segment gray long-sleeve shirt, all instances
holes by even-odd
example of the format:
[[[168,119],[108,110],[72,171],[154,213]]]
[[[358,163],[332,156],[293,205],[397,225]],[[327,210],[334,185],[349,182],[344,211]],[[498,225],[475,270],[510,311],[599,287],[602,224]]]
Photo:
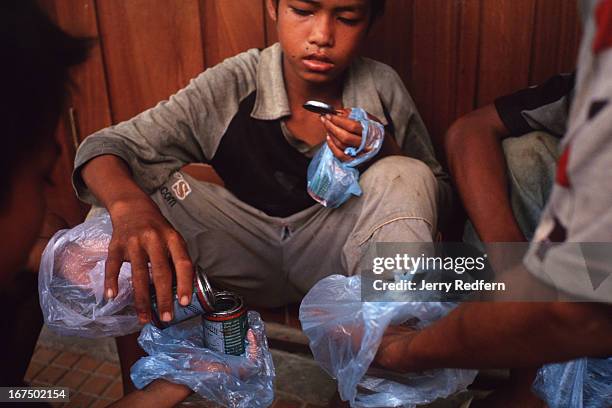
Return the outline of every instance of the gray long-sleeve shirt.
[[[100,131],[88,137],[77,152],[73,182],[79,198],[93,204],[95,200],[79,175],[83,165],[94,157],[107,154],[117,155],[127,163],[137,184],[150,194],[160,187],[172,173],[189,163],[211,163],[225,182],[227,188],[243,201],[271,215],[285,217],[315,203],[306,193],[306,170],[309,158],[298,149],[285,127],[281,126],[282,120],[291,114],[282,72],[282,51],[279,43],[263,50],[253,49],[228,59],[202,73],[169,99],[127,121]],[[348,107],[359,106],[382,120],[387,129],[391,130],[405,153],[426,163],[438,179],[442,209],[450,202],[450,188],[446,175],[435,158],[427,131],[406,88],[395,71],[386,65],[367,58],[359,58],[350,66],[343,89],[343,104]]]

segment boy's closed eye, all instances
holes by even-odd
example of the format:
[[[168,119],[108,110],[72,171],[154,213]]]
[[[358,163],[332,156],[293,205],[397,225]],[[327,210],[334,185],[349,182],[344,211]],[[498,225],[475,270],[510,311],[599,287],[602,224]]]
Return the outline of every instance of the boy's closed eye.
[[[289,6],[293,13],[294,13],[299,16],[308,16],[312,14],[313,12],[312,10],[308,10],[299,8],[293,6]]]

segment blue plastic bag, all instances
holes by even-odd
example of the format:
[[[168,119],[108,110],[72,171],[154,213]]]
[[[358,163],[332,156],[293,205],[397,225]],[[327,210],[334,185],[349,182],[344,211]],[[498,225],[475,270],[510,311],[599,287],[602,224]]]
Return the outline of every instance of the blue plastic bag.
[[[533,385],[534,392],[547,403],[549,408],[609,408],[612,403],[612,358],[604,359],[582,358],[563,363],[549,364],[544,366],[539,370]]]
[[[441,318],[457,305],[449,303],[429,302],[361,302],[361,276],[346,277],[338,275],[332,275],[318,282],[304,298],[300,307],[300,319],[303,331],[310,340],[310,347],[317,362],[333,377],[337,379],[340,397],[355,407],[394,407],[401,406],[414,407],[420,404],[425,404],[465,389],[475,378],[477,371],[471,370],[450,369],[434,370],[421,373],[400,374],[378,369],[374,370],[369,367],[375,356],[386,328],[390,325],[402,324],[409,320],[415,328],[422,328]],[[355,338],[362,338],[356,343]]]
[[[163,330],[157,328],[149,324],[144,327],[138,339],[139,344],[150,355],[140,359],[131,369],[131,378],[137,388],[141,389],[156,379],[165,379],[172,382],[185,385],[206,399],[227,407],[237,408],[256,407],[266,407],[272,404],[274,397],[273,383],[275,375],[272,357],[267,344],[263,322],[257,312],[248,312],[249,332],[245,355],[236,356],[215,352],[203,346],[203,331],[200,317],[191,319]]]
[[[362,135],[360,148],[348,147],[344,153],[355,158],[347,162],[342,162],[335,157],[326,143],[319,150],[309,165],[307,173],[307,186],[309,194],[318,202],[327,207],[334,208],[338,207],[349,199],[351,195],[360,196],[362,192],[359,183],[359,171],[355,168],[375,156],[381,149],[384,139],[384,127],[379,123],[368,119],[366,112],[360,108],[352,108],[349,118],[360,122],[362,127]]]

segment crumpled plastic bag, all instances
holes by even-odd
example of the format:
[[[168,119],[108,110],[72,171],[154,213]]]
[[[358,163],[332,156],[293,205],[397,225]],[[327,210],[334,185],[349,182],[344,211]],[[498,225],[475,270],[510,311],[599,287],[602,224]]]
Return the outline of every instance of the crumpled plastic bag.
[[[549,408],[609,408],[612,403],[612,358],[605,359],[581,358],[567,362],[545,365],[539,370],[533,385],[533,390],[542,400],[546,401]]]
[[[366,112],[360,108],[352,108],[348,118],[361,122],[362,128],[362,138],[360,148],[348,147],[344,153],[355,158],[346,162],[342,162],[336,158],[326,143],[316,154],[309,165],[307,173],[307,189],[312,198],[326,207],[337,208],[349,199],[351,195],[360,196],[362,192],[358,182],[360,174],[356,167],[374,157],[381,149],[384,139],[384,127],[378,122],[368,119]]]
[[[445,397],[465,389],[475,378],[477,370],[448,369],[434,370],[420,373],[400,374],[380,369],[368,369],[377,351],[386,328],[390,325],[397,325],[410,321],[411,326],[420,329],[441,318],[456,306],[456,304],[435,302],[361,302],[361,276],[346,277],[338,275],[332,275],[318,282],[303,299],[300,308],[300,319],[303,331],[309,339],[314,358],[331,376],[337,379],[340,397],[355,407],[393,407],[402,406],[413,407],[431,402],[438,398]],[[359,349],[355,345],[355,336],[360,336]]]
[[[90,338],[123,336],[137,331],[141,328],[133,302],[133,291],[131,281],[131,271],[129,263],[124,263],[120,270],[119,281],[119,293],[113,300],[107,301],[104,297],[104,271],[108,248],[112,233],[112,226],[110,216],[107,211],[100,211],[96,216],[71,229],[58,231],[50,240],[42,255],[38,284],[40,303],[45,322],[50,329],[62,335],[86,337]]]
[[[249,311],[248,316],[250,341],[243,356],[236,356],[219,353],[203,347],[203,331],[200,318],[194,318],[163,330],[157,328],[149,324],[144,327],[138,339],[140,345],[150,355],[140,359],[131,369],[131,379],[139,390],[156,379],[165,379],[174,383],[184,384],[203,397],[218,404],[232,408],[255,407],[266,407],[272,404],[274,397],[273,383],[275,374],[272,358],[268,346],[263,322],[257,312]]]

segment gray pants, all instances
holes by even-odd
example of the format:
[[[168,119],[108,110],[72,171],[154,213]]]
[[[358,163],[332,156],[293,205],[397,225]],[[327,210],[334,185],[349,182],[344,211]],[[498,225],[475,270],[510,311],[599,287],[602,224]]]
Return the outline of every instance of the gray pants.
[[[559,155],[558,150],[559,139],[543,132],[533,132],[520,137],[507,138],[503,142],[503,148],[507,166],[509,179],[511,203],[514,215],[523,233],[528,240],[532,238],[553,186],[557,159]],[[463,241],[479,246],[480,241],[471,223],[467,222]]]
[[[371,166],[360,178],[363,196],[351,198],[339,208],[331,209],[316,205],[285,218],[271,217],[241,201],[223,187],[194,179],[187,174],[177,173],[164,185],[168,189],[181,178],[189,184],[193,193],[171,205],[159,191],[152,196],[164,215],[185,240],[193,261],[205,271],[215,286],[233,291],[243,296],[249,305],[271,307],[299,301],[316,282],[331,274],[351,275],[357,273],[359,263],[371,242],[431,242],[436,230],[437,214],[438,184],[430,169],[420,161],[405,157],[394,156],[382,159]]]

